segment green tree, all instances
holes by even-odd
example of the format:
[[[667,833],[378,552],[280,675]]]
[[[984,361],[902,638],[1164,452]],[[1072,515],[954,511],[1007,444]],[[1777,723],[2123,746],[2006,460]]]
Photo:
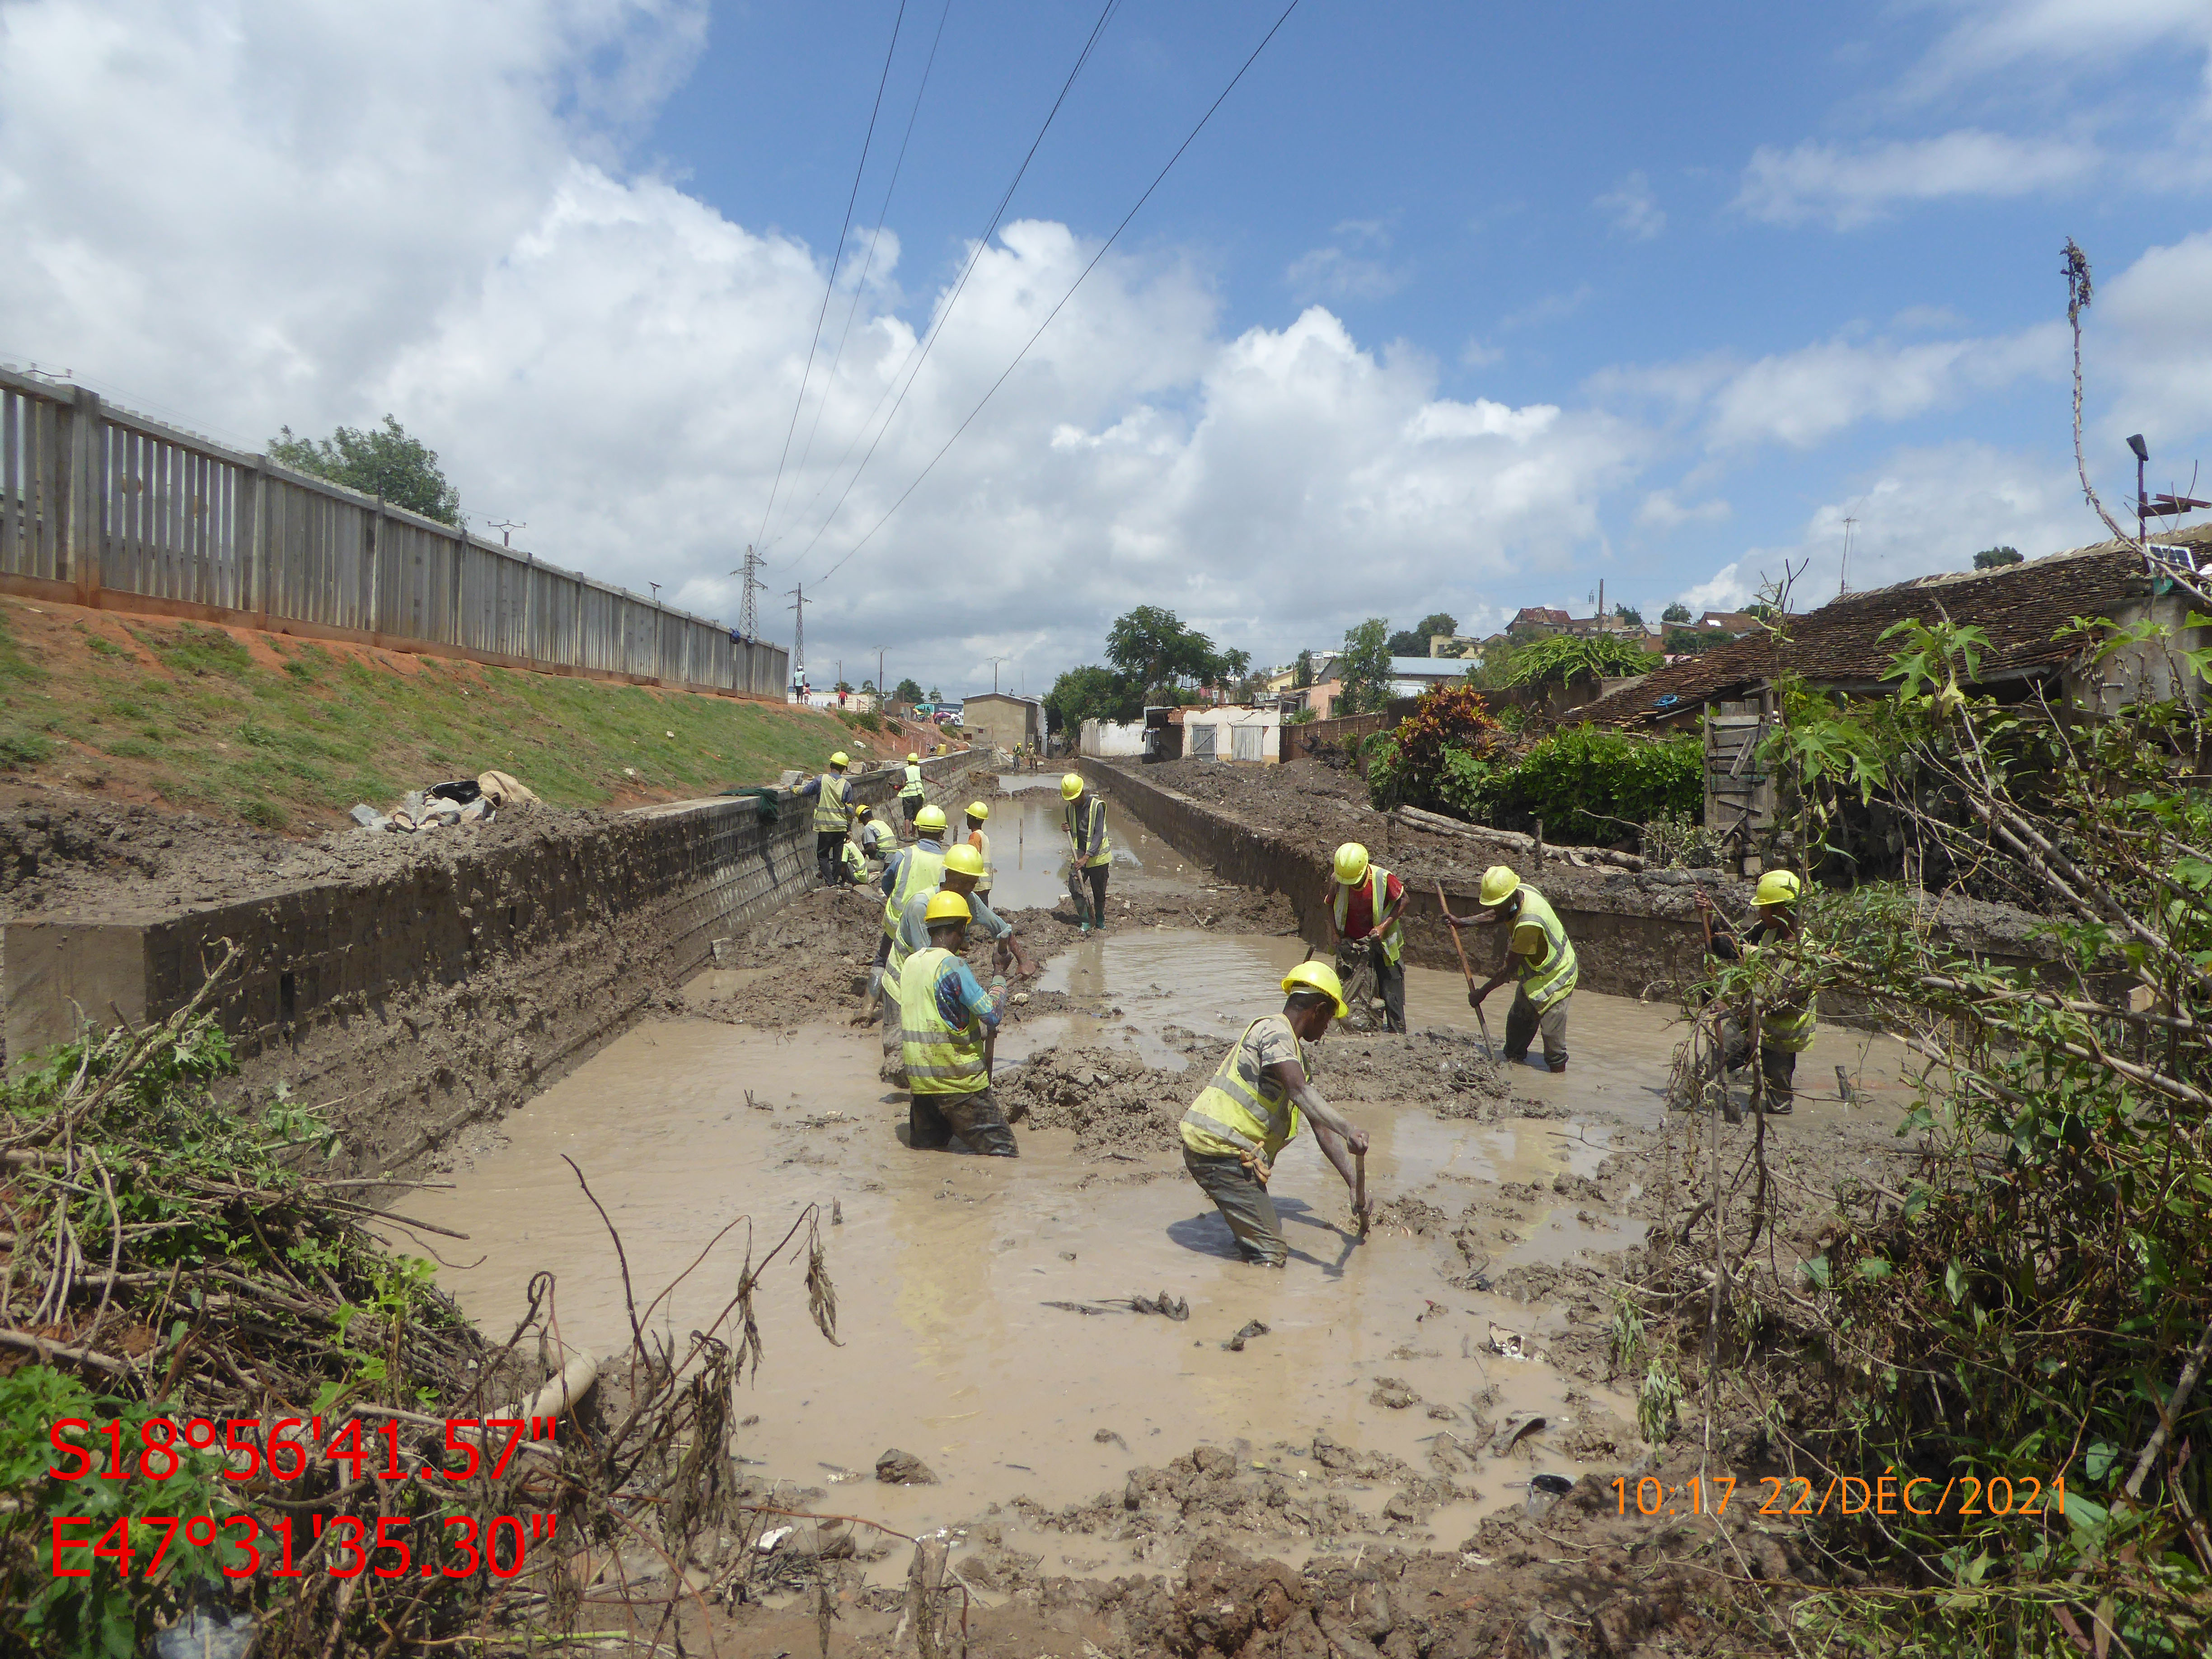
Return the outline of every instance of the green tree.
[[[1293,686],[1297,689],[1305,689],[1313,685],[1314,658],[1310,649],[1301,649],[1295,661],[1293,674]]]
[[[851,695],[854,689],[850,684],[845,680],[841,678],[836,684],[834,690],[840,694]]]
[[[877,688],[872,679],[864,679],[861,684],[861,690],[864,694],[872,696],[876,694]]]
[[[908,677],[898,683],[894,691],[892,701],[908,704],[917,703],[924,700],[923,693],[917,682]]]
[[[1334,712],[1339,715],[1382,711],[1390,700],[1389,631],[1386,619],[1370,618],[1349,630],[1344,635],[1345,649],[1336,665],[1336,675],[1345,689]]]
[[[327,440],[297,439],[288,425],[268,445],[269,458],[281,465],[385,500],[388,503],[457,527],[463,523],[458,491],[440,470],[437,453],[408,434],[394,416],[387,413],[380,428],[359,429],[341,426]]]
[[[927,700],[933,703],[943,702],[943,695],[940,690],[933,685],[927,695]]]
[[[2009,545],[2000,545],[1978,551],[1973,557],[1973,568],[1984,570],[2006,567],[2023,562],[2023,556],[2017,549]]]
[[[1664,650],[1669,654],[1701,654],[1721,645],[1733,642],[1739,636],[1723,629],[1710,628],[1675,628],[1668,629],[1663,639]]]
[[[1185,685],[1217,685],[1231,676],[1228,654],[1217,651],[1209,635],[1182,624],[1174,612],[1155,605],[1141,605],[1117,618],[1109,629],[1106,646],[1109,661],[1146,700],[1160,703],[1182,701],[1176,694]]]
[[[1063,672],[1042,700],[1050,732],[1076,732],[1085,718],[1121,722],[1142,717],[1142,701],[1126,678],[1103,665],[1089,665]]]
[[[1644,672],[1655,665],[1655,659],[1636,641],[1615,635],[1578,636],[1558,633],[1533,641],[1516,651],[1510,684],[1519,685],[1565,686],[1580,678]]]
[[[1688,606],[1679,600],[1668,605],[1662,612],[1662,620],[1665,623],[1687,623],[1692,619],[1692,614]]]
[[[1426,650],[1426,641],[1431,635],[1453,635],[1458,632],[1457,619],[1446,613],[1431,613],[1419,623],[1413,630],[1423,641],[1423,654]]]
[[[1614,614],[1617,620],[1633,628],[1641,629],[1644,623],[1640,610],[1624,604],[1616,605]]]

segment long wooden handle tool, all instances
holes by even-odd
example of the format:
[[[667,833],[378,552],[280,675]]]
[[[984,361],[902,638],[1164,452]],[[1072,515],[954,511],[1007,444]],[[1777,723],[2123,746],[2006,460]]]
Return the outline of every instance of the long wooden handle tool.
[[[1367,1195],[1364,1159],[1364,1153],[1355,1153],[1355,1203],[1358,1217],[1359,1236],[1363,1240],[1368,1236],[1370,1222]]]
[[[1497,1055],[1481,1006],[1478,1004],[1474,1007],[1486,1051],[1494,1078],[1502,1077]],[[1446,924],[1451,934],[1468,988],[1472,992],[1474,988],[1474,977],[1457,929]],[[1441,913],[1449,914],[1449,903],[1439,879],[1436,885]]]

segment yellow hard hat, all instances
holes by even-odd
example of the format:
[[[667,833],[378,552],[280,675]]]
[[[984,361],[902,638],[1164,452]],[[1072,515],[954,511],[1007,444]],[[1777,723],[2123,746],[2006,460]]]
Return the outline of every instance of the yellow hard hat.
[[[830,764],[834,768],[842,769],[849,766],[849,759],[847,754],[842,751],[836,751],[830,758]]]
[[[918,830],[941,831],[945,829],[947,821],[942,808],[934,805],[927,805],[921,808],[915,815],[915,823]]]
[[[927,927],[933,927],[942,922],[955,921],[965,923],[972,918],[972,911],[967,898],[956,892],[939,890],[930,898],[925,910],[925,922]]]
[[[1759,908],[1793,903],[1801,896],[1802,884],[1799,878],[1793,872],[1784,870],[1772,870],[1760,876],[1752,903]]]
[[[872,809],[868,805],[862,803],[855,805],[854,810],[856,817],[866,817],[871,812]]]
[[[1069,772],[1063,775],[1060,783],[1060,792],[1064,800],[1073,800],[1083,793],[1084,782],[1079,774]]]
[[[989,809],[988,805],[979,800],[969,804],[965,809],[966,816],[979,821],[987,819],[989,815]]]
[[[1521,880],[1516,872],[1507,866],[1492,866],[1485,872],[1480,888],[1480,901],[1484,907],[1494,907],[1502,903],[1520,887]]]
[[[957,873],[980,878],[984,872],[984,860],[979,850],[963,842],[952,847],[945,855],[945,871],[949,873]]]
[[[908,763],[918,763],[920,757],[916,752],[909,751],[905,757]]]
[[[1540,955],[1546,944],[1542,927],[1533,922],[1516,926],[1512,931],[1509,944],[1510,951],[1513,954],[1533,957]]]
[[[1350,1011],[1344,999],[1340,981],[1333,968],[1321,963],[1309,961],[1294,967],[1280,982],[1281,988],[1288,994],[1303,990],[1317,991],[1328,996],[1333,1000],[1336,1018],[1347,1017]]]
[[[1370,864],[1370,858],[1366,848],[1358,842],[1346,842],[1337,848],[1334,859],[1334,872],[1337,881],[1347,884],[1358,882],[1366,876]]]

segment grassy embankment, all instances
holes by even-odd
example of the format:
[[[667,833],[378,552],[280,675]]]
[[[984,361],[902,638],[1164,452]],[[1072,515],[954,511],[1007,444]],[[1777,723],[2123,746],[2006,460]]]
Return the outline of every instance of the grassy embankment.
[[[315,830],[338,821],[356,800],[387,810],[410,788],[496,767],[514,774],[550,802],[566,807],[629,805],[774,781],[784,767],[817,768],[833,747],[864,755],[869,737],[827,714],[708,696],[540,674],[236,629],[9,600],[0,602],[0,768],[18,780],[243,819],[271,830]]]

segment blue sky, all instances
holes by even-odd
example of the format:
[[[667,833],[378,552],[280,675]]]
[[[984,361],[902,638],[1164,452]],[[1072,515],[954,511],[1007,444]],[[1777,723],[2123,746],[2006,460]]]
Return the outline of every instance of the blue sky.
[[[2108,497],[2131,487],[2120,438],[2146,432],[2163,483],[2185,483],[2212,431],[2212,6],[2160,0],[1934,0],[1881,8],[1354,6],[1305,0],[1127,232],[928,480],[884,519],[1279,13],[1280,4],[1118,5],[874,459],[825,523],[875,432],[866,419],[949,291],[1099,11],[1097,6],[914,0],[903,15],[850,243],[864,257],[910,112],[913,134],[845,349],[828,371],[860,270],[846,263],[815,366],[805,361],[897,4],[698,6],[675,0],[505,0],[466,12],[399,3],[368,22],[335,5],[0,2],[0,204],[27,228],[26,255],[0,271],[0,355],[65,363],[122,394],[247,438],[394,411],[441,448],[472,510],[526,520],[543,556],[734,615],[732,568],[765,509],[774,589],[807,580],[815,678],[885,642],[916,677],[969,690],[992,655],[1031,690],[1098,650],[1107,622],[1133,602],[1166,603],[1265,661],[1333,640],[1359,617],[1444,610],[1490,627],[1522,604],[1660,603],[1731,604],[1798,560],[1811,598],[1834,592],[1844,516],[1856,518],[1854,586],[1957,567],[1992,542],[2045,553],[2100,533],[2072,479],[2059,245],[2078,237],[2105,285],[2088,325],[2090,453]],[[161,145],[210,183],[189,213],[126,183],[128,141]],[[112,157],[54,144],[91,123],[116,129]],[[803,374],[809,383],[789,463],[776,465]]]

